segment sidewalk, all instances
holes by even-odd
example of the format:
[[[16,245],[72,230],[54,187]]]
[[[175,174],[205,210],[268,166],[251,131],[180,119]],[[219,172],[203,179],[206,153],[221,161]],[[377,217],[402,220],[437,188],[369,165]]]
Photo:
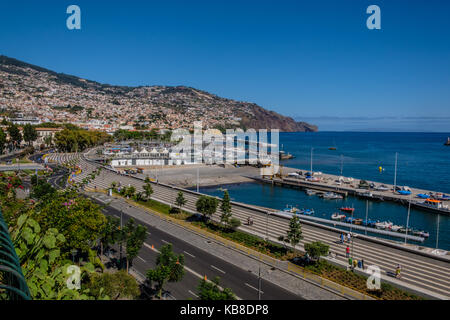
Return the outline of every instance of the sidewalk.
[[[125,200],[116,198],[111,198],[104,194],[100,193],[90,193],[91,196],[101,202],[109,205],[117,209],[122,210],[131,216],[187,242],[205,251],[256,275],[261,265],[261,277],[306,299],[311,300],[344,300],[347,298],[351,298],[321,287],[306,280],[302,279],[298,276],[294,275],[295,270],[284,271],[272,266],[265,261],[260,261],[250,256],[228,247],[214,240],[213,234],[211,240],[203,236],[192,232],[167,220],[162,219],[156,215],[150,214],[146,210],[129,205]],[[286,270],[288,269],[287,262],[282,262],[286,264]]]

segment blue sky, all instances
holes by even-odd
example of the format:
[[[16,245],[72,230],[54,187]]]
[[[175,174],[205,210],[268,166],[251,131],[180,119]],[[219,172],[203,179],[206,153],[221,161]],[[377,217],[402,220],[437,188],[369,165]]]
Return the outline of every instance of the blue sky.
[[[253,102],[274,111],[318,124],[321,130],[365,130],[450,131],[450,1],[355,0],[325,1],[266,1],[262,0],[156,1],[83,1],[79,0],[31,1],[14,0],[0,3],[0,53],[57,71],[105,83],[120,85],[185,85],[208,91],[224,97]],[[81,30],[70,31],[66,27],[66,9],[71,3],[81,7]],[[366,26],[366,7],[376,3],[381,9],[381,30],[368,30]]]

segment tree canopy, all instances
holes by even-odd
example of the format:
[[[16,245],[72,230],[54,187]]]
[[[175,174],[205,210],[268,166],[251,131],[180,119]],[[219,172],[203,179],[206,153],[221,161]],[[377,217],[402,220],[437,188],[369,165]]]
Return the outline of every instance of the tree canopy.
[[[235,300],[237,299],[231,289],[227,288],[221,289],[219,286],[220,277],[216,277],[210,282],[204,279],[201,280],[198,289],[198,295],[201,300]]]
[[[79,152],[91,147],[102,144],[112,139],[107,133],[99,131],[89,131],[78,128],[74,129],[70,129],[66,128],[66,129],[56,133],[54,139],[54,143],[58,149],[64,152]]]
[[[218,204],[218,200],[215,198],[207,196],[201,195],[198,199],[196,203],[196,208],[198,212],[202,214],[205,220],[207,220],[216,212]]]
[[[287,232],[287,238],[291,244],[295,249],[295,246],[299,243],[301,239],[303,239],[300,221],[299,217],[297,215],[293,215],[292,219],[291,219],[289,224],[289,228]]]

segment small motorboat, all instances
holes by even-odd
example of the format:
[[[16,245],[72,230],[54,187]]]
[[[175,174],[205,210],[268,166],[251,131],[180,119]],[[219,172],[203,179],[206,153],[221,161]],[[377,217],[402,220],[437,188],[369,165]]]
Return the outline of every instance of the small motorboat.
[[[298,212],[301,214],[307,215],[309,216],[314,214],[314,210],[312,209],[302,209],[302,210]]]
[[[380,191],[387,191],[390,189],[384,185],[380,185],[376,187],[375,190]]]
[[[355,219],[351,217],[347,217],[345,220],[346,223],[348,223],[352,224],[353,223]]]
[[[355,209],[350,207],[342,207],[341,206],[340,211],[346,212],[353,213]]]
[[[335,147],[330,147],[327,149],[332,150],[337,150],[337,148]]]
[[[323,199],[333,200],[336,199],[343,199],[343,196],[335,193],[333,192],[328,192],[322,195]]]
[[[418,199],[419,198],[426,199],[430,197],[430,195],[429,194],[425,194],[419,193],[421,194],[417,194]]]
[[[390,222],[382,221],[384,222],[379,222],[375,223],[375,227],[378,229],[386,230],[390,230],[393,224],[394,223]]]
[[[407,228],[403,227],[399,229],[398,232],[402,233],[406,233],[406,230],[408,233],[412,233],[412,229],[411,228]]]
[[[312,195],[316,194],[316,191],[315,191],[311,189],[306,189],[306,191],[305,191],[307,195],[311,196]]]
[[[439,200],[449,200],[450,198],[450,196],[446,195],[442,193],[435,193],[433,196],[434,199]]]
[[[444,144],[446,146],[450,146],[450,138],[449,136],[447,140]]]
[[[390,229],[392,231],[397,232],[401,229],[405,227],[401,226],[395,225],[392,225]]]
[[[353,223],[356,225],[361,225],[363,221],[362,219],[354,219]]]
[[[297,213],[299,211],[298,208],[291,206],[289,207],[288,205],[283,211],[287,213]]]
[[[419,233],[421,237],[428,238],[429,236],[429,232],[421,231],[419,232],[421,233]]]
[[[363,226],[375,227],[375,224],[378,222],[373,220],[367,219],[369,220],[363,220],[362,223]]]
[[[346,215],[337,213],[333,213],[335,214],[332,214],[331,219],[334,220],[341,221],[345,219],[346,217]]]
[[[407,190],[398,190],[397,193],[401,195],[410,195],[411,193],[411,191]]]

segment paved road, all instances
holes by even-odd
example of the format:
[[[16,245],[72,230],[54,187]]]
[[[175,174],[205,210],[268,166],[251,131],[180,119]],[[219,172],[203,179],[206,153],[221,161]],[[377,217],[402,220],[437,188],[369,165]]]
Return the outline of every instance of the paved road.
[[[363,258],[366,266],[371,265],[376,265],[380,267],[382,274],[386,276],[386,272],[392,272],[399,263],[403,268],[402,283],[425,289],[450,298],[450,263],[413,253],[364,240],[356,237],[353,243],[353,256],[359,260]],[[249,216],[253,217],[254,223],[251,227],[245,225],[241,227],[244,231],[261,235],[268,235],[270,239],[276,240],[279,235],[285,235],[288,228],[289,221],[281,218],[267,215],[255,210],[233,205],[232,210],[233,216],[238,218],[242,221],[246,221]],[[301,246],[305,243],[319,240],[330,245],[330,250],[337,255],[337,259],[346,264],[345,249],[347,245],[338,243],[339,233],[305,223],[302,227],[304,238],[301,242]],[[90,186],[101,188],[109,188],[112,182],[121,182],[122,186],[132,185],[136,187],[137,191],[142,191],[143,182],[128,176],[119,175],[104,169],[100,175]],[[52,160],[59,162],[76,162],[83,168],[83,172],[75,179],[79,181],[98,167],[97,165],[87,161],[78,154],[52,154]],[[154,193],[151,198],[164,202],[173,204],[179,191],[162,185],[153,184]],[[185,192],[186,204],[185,209],[195,211],[196,194]],[[218,212],[212,218],[218,220]]]
[[[148,236],[144,246],[140,251],[138,256],[133,263],[133,267],[140,275],[144,277],[148,269],[155,267],[158,253],[157,250],[168,243],[172,244],[175,253],[184,255],[185,259],[185,265],[188,269],[182,281],[178,283],[168,283],[164,289],[172,297],[176,299],[197,299],[197,287],[201,278],[206,275],[208,279],[212,279],[217,276],[221,278],[220,282],[221,286],[231,288],[234,293],[241,299],[250,300],[254,300],[258,299],[258,277],[253,274],[215,256],[208,253],[184,241],[141,221],[138,222],[147,227]],[[303,298],[268,281],[261,279],[261,298],[267,300],[297,300]],[[127,213],[93,199],[95,201],[103,207],[102,210],[104,214],[120,218],[122,213],[123,225],[127,222],[130,217]],[[48,181],[58,188],[58,180],[62,178],[64,174],[57,174],[52,176]]]
[[[156,265],[157,252],[151,249],[152,244],[157,251],[168,242],[172,244],[175,253],[184,255],[185,259],[185,266],[192,270],[202,278],[205,274],[209,280],[217,276],[221,278],[220,282],[221,286],[231,288],[234,293],[241,299],[250,300],[258,299],[258,277],[253,274],[217,257],[206,252],[184,241],[147,224],[139,220],[139,223],[145,225],[148,230],[148,236],[144,246],[135,260],[133,266],[140,274],[145,275],[146,271]],[[199,283],[200,278],[187,270],[184,280],[180,283],[170,284],[167,287],[171,295],[178,299],[182,299],[195,298],[196,289]],[[262,299],[271,300],[285,300],[302,299],[301,297],[290,292],[266,280],[262,279],[261,283]],[[111,215],[120,218],[120,211],[110,206],[105,206],[103,212],[107,215]],[[123,213],[123,224],[130,218],[128,214]]]

